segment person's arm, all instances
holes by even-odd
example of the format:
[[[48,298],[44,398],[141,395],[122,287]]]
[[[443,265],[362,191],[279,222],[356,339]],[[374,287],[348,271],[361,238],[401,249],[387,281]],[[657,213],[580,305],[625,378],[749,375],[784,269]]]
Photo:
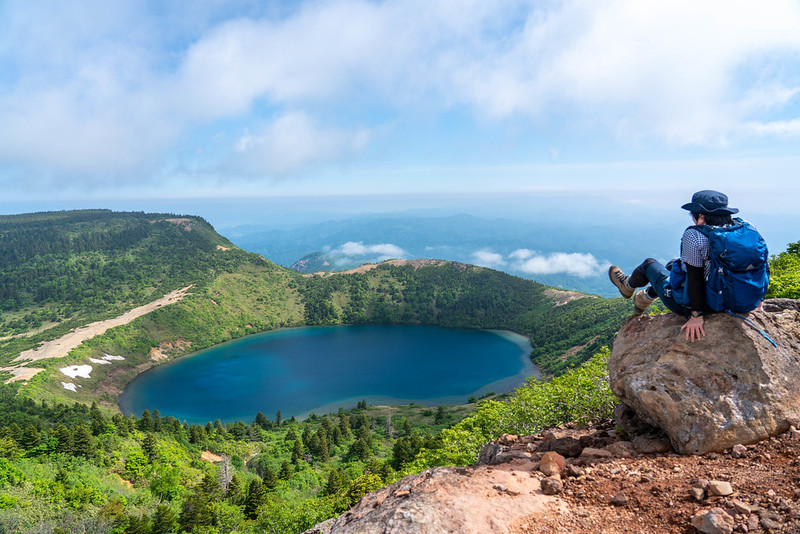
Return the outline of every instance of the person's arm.
[[[684,265],[687,275],[686,282],[687,286],[689,301],[687,308],[691,311],[697,311],[701,313],[705,310],[705,300],[706,285],[704,277],[704,268],[686,264]]]
[[[705,335],[703,328],[704,322],[703,314],[705,307],[705,286],[704,271],[703,267],[697,267],[689,264],[685,264],[687,276],[686,281],[689,300],[689,304],[687,308],[690,313],[689,319],[680,330],[685,331],[687,341],[691,342],[698,340]]]

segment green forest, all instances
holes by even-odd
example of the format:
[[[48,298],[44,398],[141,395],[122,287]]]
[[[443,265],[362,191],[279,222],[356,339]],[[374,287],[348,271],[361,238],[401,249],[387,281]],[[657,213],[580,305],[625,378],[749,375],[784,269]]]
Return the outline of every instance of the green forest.
[[[34,362],[44,370],[27,382],[0,385],[0,532],[173,533],[181,532],[258,533],[297,533],[346,510],[367,492],[432,466],[473,464],[482,444],[504,432],[527,433],[569,421],[586,421],[610,418],[615,401],[607,385],[607,346],[632,307],[629,301],[581,295],[560,306],[546,286],[489,269],[449,262],[431,262],[424,266],[383,264],[361,273],[306,277],[236,248],[199,217],[170,214],[119,213],[97,210],[0,216],[0,366],[7,366],[17,354],[91,321],[112,317],[180,288],[191,287],[187,297],[86,342],[63,359]],[[155,410],[127,417],[116,408],[117,395],[128,380],[156,363],[147,356],[155,348],[171,359],[243,335],[289,326],[332,324],[428,324],[456,328],[494,328],[511,330],[531,338],[533,360],[554,378],[544,381],[533,380],[510,394],[474,399],[461,406],[372,406],[363,401],[330,414],[312,414],[302,421],[258,412],[251,421],[190,425]],[[800,242],[773,258],[770,297],[800,297]],[[58,380],[58,368],[106,353],[127,358],[111,371],[82,380],[79,392],[65,391]]]

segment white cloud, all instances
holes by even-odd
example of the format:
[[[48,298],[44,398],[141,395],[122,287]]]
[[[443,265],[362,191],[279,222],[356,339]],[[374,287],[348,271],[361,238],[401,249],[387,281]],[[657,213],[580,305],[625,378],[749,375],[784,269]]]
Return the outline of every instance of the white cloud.
[[[351,241],[343,244],[330,252],[335,255],[350,256],[372,256],[376,255],[384,259],[395,258],[402,258],[408,254],[402,248],[395,245],[387,243],[367,245],[360,241],[355,243]]]
[[[780,116],[799,98],[800,4],[795,0],[766,0],[756,6],[748,0],[725,0],[656,2],[645,0],[567,0],[562,2],[413,0],[352,0],[308,1],[282,10],[279,16],[252,15],[255,10],[231,11],[225,20],[212,4],[200,6],[199,16],[187,3],[149,13],[141,2],[45,4],[8,0],[0,18],[0,161],[79,173],[129,173],[141,182],[135,171],[156,166],[178,145],[192,146],[189,132],[247,126],[252,133],[239,136],[234,168],[257,173],[288,173],[316,161],[331,161],[364,150],[381,121],[423,108],[435,114],[461,106],[491,118],[530,116],[536,126],[556,117],[561,128],[593,129],[631,143],[649,137],[675,144],[725,144],[741,135],[795,135],[797,119]],[[338,108],[351,107],[381,109],[362,127],[337,118]]]
[[[472,253],[473,261],[478,265],[494,268],[503,268],[507,266],[507,270],[513,272],[520,272],[528,274],[552,274],[563,273],[580,277],[585,277],[597,274],[604,268],[592,254],[584,253],[566,253],[560,252],[548,254],[542,254],[530,249],[518,249],[511,252],[505,257],[501,254],[493,252],[487,249],[483,249]]]
[[[517,249],[509,254],[509,259],[520,260],[524,260],[530,258],[531,256],[535,255],[535,251],[527,249]]]
[[[800,135],[800,118],[786,121],[777,121],[762,123],[751,123],[746,126],[757,135],[762,136],[792,137]]]
[[[352,132],[322,129],[309,117],[304,113],[297,112],[283,115],[256,134],[247,133],[236,141],[230,166],[252,173],[275,175],[285,174],[317,161],[335,159],[358,152],[366,146],[371,136],[365,129]]]
[[[485,249],[483,250],[476,251],[472,254],[473,262],[477,265],[493,268],[506,266],[506,262],[501,254],[492,252],[491,250]]]
[[[462,78],[463,96],[498,116],[519,112],[541,115],[551,109],[576,108],[580,122],[594,123],[629,139],[649,134],[679,144],[717,143],[731,133],[757,106],[746,96],[747,91],[766,83],[775,85],[774,79],[751,75],[743,83],[736,70],[775,55],[796,54],[800,49],[800,4],[791,0],[776,0],[754,9],[747,1],[710,1],[699,3],[686,0],[667,2],[616,0],[597,2],[578,0],[559,4],[560,8],[529,11],[527,25],[509,39],[510,45],[496,57],[482,57]],[[796,77],[783,74],[784,82],[799,85]]]
[[[530,254],[520,255],[519,260],[511,264],[511,269],[530,274],[550,274],[563,273],[580,277],[587,277],[597,274],[603,269],[600,263],[592,254],[584,253],[568,253],[558,252],[545,255]]]

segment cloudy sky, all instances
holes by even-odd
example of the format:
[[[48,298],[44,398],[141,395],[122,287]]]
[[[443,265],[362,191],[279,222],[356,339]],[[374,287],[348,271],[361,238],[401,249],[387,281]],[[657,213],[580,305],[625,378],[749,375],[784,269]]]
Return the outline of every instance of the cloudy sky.
[[[0,183],[5,201],[123,198],[242,198],[371,194],[498,194],[599,190],[629,197],[632,190],[670,190],[682,199],[697,189],[717,188],[738,196],[738,205],[765,199],[781,209],[800,191],[800,3],[796,0],[670,0],[389,0],[259,1],[255,0],[95,1],[55,1],[3,0],[0,4]]]

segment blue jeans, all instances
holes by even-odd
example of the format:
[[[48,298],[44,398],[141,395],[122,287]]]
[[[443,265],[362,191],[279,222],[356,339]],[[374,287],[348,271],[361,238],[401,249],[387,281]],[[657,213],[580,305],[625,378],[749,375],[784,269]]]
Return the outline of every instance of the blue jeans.
[[[685,307],[675,301],[672,295],[672,290],[669,284],[669,277],[670,273],[663,264],[652,258],[648,258],[639,266],[635,269],[629,278],[629,284],[633,287],[644,287],[649,283],[664,305],[671,311],[682,316],[687,316],[687,311]]]

